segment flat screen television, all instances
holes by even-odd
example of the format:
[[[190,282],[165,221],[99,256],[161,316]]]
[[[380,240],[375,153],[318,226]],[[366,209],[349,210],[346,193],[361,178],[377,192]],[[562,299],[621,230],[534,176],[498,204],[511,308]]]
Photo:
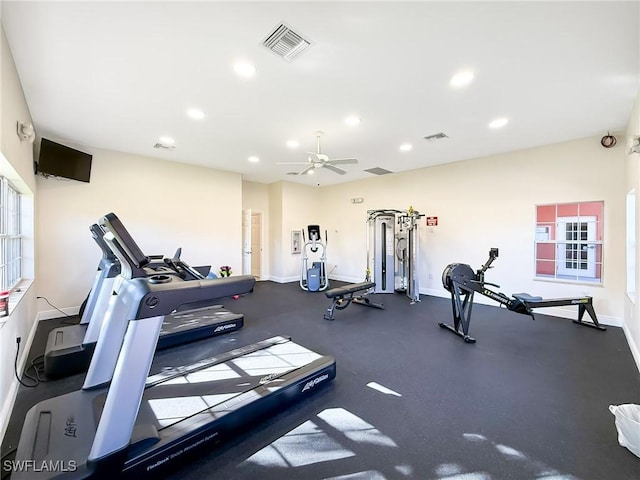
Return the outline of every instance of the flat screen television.
[[[43,138],[41,141],[39,159],[35,172],[47,176],[53,176],[66,178],[89,183],[92,163],[92,155],[88,154]]]

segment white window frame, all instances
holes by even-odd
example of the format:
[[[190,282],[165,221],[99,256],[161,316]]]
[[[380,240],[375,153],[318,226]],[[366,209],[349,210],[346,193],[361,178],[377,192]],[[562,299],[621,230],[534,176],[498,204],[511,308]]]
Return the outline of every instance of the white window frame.
[[[22,231],[21,224],[22,196],[18,190],[11,184],[7,178],[0,176],[0,291],[10,291],[18,285],[22,279],[22,270],[23,250]]]
[[[636,191],[633,189],[628,192],[626,200],[626,282],[626,293],[631,302],[635,303],[636,299],[636,217]]]
[[[584,204],[602,203],[602,215],[599,221],[604,225],[604,212],[605,208],[604,201],[582,201],[580,202],[572,202],[552,204],[544,204],[536,205],[534,240],[534,278],[537,280],[543,280],[586,284],[603,285],[604,259],[604,232],[601,240],[596,239],[592,240],[577,239],[571,240],[564,238],[559,238],[560,233],[559,228],[563,222],[558,220],[564,218],[558,216],[558,207],[566,205],[578,205],[578,214],[573,220],[579,223],[590,223],[593,218],[591,214],[586,212],[581,215],[580,206]],[[589,275],[576,275],[572,278],[573,275],[567,275],[559,272],[558,263],[562,261],[559,257],[563,245],[571,244],[580,243],[584,248],[591,249],[599,249],[601,262],[594,261],[596,266],[599,262],[599,277],[597,274],[591,279]],[[554,269],[555,274],[538,274],[538,262],[546,262],[547,260],[543,258],[538,258],[537,254],[539,244],[553,244],[555,252]],[[550,238],[550,232],[548,228],[540,225],[548,223],[541,221],[538,217],[538,207],[555,207],[555,234],[553,239]]]

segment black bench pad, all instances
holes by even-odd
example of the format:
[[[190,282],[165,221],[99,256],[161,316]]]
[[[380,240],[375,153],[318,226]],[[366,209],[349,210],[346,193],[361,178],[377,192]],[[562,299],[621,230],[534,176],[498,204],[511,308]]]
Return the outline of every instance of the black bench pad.
[[[353,284],[341,287],[334,288],[329,290],[325,292],[326,297],[329,298],[343,297],[347,295],[355,293],[359,291],[366,290],[375,286],[375,282],[360,282],[362,283]]]

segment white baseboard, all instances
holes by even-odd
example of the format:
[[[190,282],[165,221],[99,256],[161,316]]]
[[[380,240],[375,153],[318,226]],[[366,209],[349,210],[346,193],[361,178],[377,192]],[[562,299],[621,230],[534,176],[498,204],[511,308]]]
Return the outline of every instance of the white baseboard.
[[[332,275],[328,278],[332,280],[340,281],[350,283],[360,283],[364,281],[365,280],[361,277],[355,277],[340,275]]]
[[[627,325],[623,321],[622,327],[629,346],[639,372],[640,372],[640,346],[636,344],[632,335]]]
[[[577,319],[577,308],[574,306],[568,306],[568,308],[558,307],[553,307],[537,309],[533,312],[540,314],[563,318]],[[605,315],[600,315],[596,312],[598,316],[598,322],[603,325],[619,327],[623,327],[623,318]],[[442,289],[421,289],[419,293],[444,298],[450,298],[450,293]],[[480,295],[476,295],[474,298],[474,303],[475,303],[501,308],[493,301]],[[585,313],[586,320],[588,321],[589,317],[587,313]]]
[[[14,406],[20,384],[14,375],[7,396],[4,401],[0,413],[0,439],[4,438]],[[37,316],[35,321],[34,321],[28,336],[20,345],[21,353],[18,359],[18,363],[17,367],[18,373],[23,371],[37,330],[38,322]],[[11,363],[13,364],[14,356],[11,356]]]
[[[282,277],[274,276],[269,276],[268,279],[274,282],[279,283],[285,283],[298,282],[300,277],[296,276]]]
[[[50,310],[38,312],[37,317],[37,321],[58,318],[65,315],[71,316],[78,315],[80,309],[79,305],[75,307],[69,307],[63,308],[59,310]]]

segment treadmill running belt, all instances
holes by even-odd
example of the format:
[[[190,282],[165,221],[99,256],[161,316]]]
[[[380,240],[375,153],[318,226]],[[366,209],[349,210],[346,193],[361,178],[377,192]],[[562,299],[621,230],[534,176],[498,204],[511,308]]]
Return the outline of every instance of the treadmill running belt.
[[[284,336],[273,338],[234,350],[190,366],[167,370],[148,378],[128,448],[96,462],[88,461],[107,394],[107,389],[77,391],[41,402],[27,413],[16,458],[40,463],[55,459],[65,459],[77,466],[74,476],[81,477],[118,472],[133,475],[155,473],[161,467],[175,463],[200,446],[226,440],[264,417],[284,408],[292,402],[301,400],[335,378],[336,370],[334,357],[321,355],[293,342]],[[36,478],[51,478],[51,472],[37,472]],[[15,480],[26,477],[23,473],[15,471]],[[47,448],[41,448],[39,438],[46,439]]]

